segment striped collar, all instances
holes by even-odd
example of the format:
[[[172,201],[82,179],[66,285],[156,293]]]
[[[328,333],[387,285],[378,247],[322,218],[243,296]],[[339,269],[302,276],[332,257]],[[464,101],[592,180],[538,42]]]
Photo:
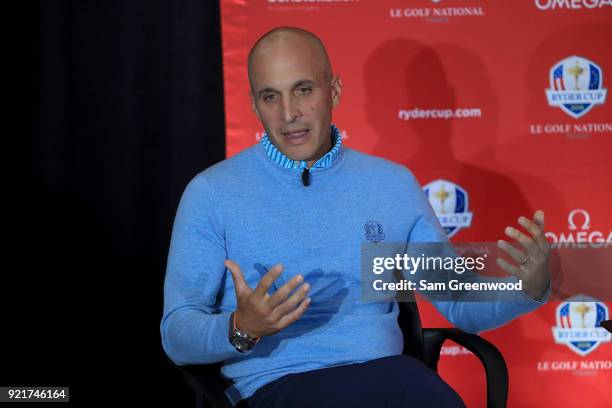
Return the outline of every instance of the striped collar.
[[[283,168],[307,168],[307,161],[295,161],[289,158],[280,151],[276,147],[270,140],[266,132],[260,140],[260,143],[263,147],[266,153],[270,159]],[[334,141],[334,146],[324,155],[313,164],[311,168],[322,168],[330,166],[335,161],[339,154],[342,142],[342,138],[340,132],[336,126],[332,124],[331,129],[332,140]]]

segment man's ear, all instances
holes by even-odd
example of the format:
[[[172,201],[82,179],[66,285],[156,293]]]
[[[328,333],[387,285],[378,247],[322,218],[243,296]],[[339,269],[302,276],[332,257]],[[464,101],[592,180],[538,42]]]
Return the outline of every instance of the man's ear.
[[[249,90],[249,94],[251,102],[251,110],[256,114],[257,118],[261,121],[261,119],[255,103],[255,100],[253,94],[251,90]]]
[[[342,82],[339,76],[340,75],[333,75],[331,80],[332,92],[332,107],[335,108],[339,103],[341,98],[342,92]]]

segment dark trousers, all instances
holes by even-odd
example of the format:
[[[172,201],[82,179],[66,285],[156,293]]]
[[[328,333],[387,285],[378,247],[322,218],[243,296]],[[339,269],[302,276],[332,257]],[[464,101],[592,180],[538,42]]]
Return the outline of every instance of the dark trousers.
[[[381,358],[362,363],[357,363],[320,369],[299,373],[286,375],[261,387],[249,398],[243,401],[239,406],[251,408],[346,407],[382,407],[386,408],[405,407],[466,407],[456,392],[433,371],[417,359],[402,355]]]

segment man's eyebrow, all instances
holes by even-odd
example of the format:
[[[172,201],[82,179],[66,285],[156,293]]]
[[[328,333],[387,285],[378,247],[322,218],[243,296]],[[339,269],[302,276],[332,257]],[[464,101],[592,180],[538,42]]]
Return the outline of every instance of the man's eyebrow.
[[[301,87],[299,86],[306,85],[315,85],[315,83],[313,80],[305,79],[301,79],[303,80],[299,80],[294,84],[294,88]]]
[[[293,86],[293,89],[297,88],[304,85],[316,85],[316,82],[312,80],[308,79],[303,79],[296,81]],[[280,92],[270,87],[267,87],[262,89],[257,92],[257,96],[260,97],[264,94],[270,92],[276,93]]]
[[[273,92],[278,92],[274,89],[269,87],[265,88],[264,88],[257,92],[258,97],[261,97],[264,93]]]

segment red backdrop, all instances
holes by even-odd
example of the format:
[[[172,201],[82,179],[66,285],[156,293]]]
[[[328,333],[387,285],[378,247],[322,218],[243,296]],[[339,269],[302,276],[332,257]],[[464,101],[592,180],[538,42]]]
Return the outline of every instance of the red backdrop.
[[[606,210],[612,197],[612,103],[606,93],[606,74],[612,74],[612,2],[604,0],[525,0],[521,1],[397,0],[222,0],[222,27],[228,157],[255,143],[263,129],[250,109],[246,64],[248,49],[261,34],[278,25],[300,26],[317,34],[327,46],[334,70],[343,80],[343,98],[332,119],[342,131],[347,146],[401,163],[413,171],[423,186],[442,179],[446,189],[467,199],[453,202],[449,211],[463,221],[448,229],[453,241],[494,241],[503,237],[503,228],[537,209],[545,210],[549,240],[611,241],[612,212]],[[609,299],[593,299],[585,304],[553,302],[498,329],[482,334],[502,351],[510,370],[510,407],[553,406],[612,407],[612,348],[609,339],[596,330],[597,341],[571,343],[558,338],[553,329],[572,331],[593,329],[608,312]],[[484,372],[475,357],[454,344],[446,344],[439,373],[460,393],[469,407],[485,406]],[[450,325],[427,303],[419,304],[425,327]],[[580,326],[573,307],[580,304],[588,308]]]

